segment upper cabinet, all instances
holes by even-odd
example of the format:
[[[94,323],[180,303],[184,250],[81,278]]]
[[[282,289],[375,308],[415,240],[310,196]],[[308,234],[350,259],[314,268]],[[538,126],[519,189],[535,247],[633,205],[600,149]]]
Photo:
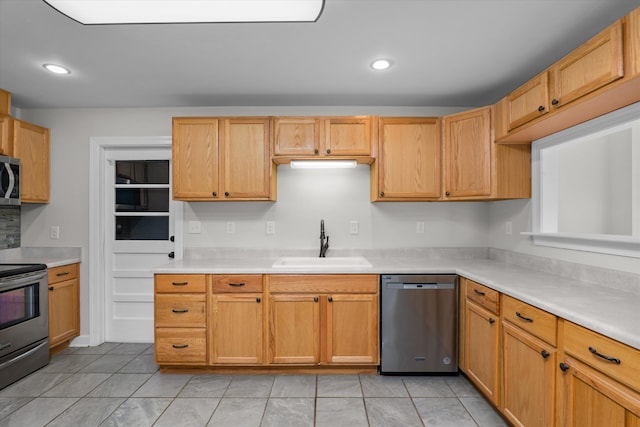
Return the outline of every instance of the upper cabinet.
[[[13,126],[14,135],[13,140],[13,151],[12,156],[20,159],[21,163],[20,187],[21,193],[21,201],[27,203],[48,203],[50,195],[50,136],[49,129],[38,126],[19,120],[13,119]]]
[[[441,194],[441,169],[440,164],[441,150],[440,119],[419,117],[413,118],[402,118],[380,117],[379,122],[378,159],[371,165],[371,201],[404,201],[438,199]]]
[[[12,156],[12,149],[13,127],[13,119],[8,115],[0,114],[0,155],[8,156]]]
[[[560,108],[575,100],[624,76],[623,59],[623,28],[622,21],[618,21],[594,37],[553,65],[550,70],[551,104],[553,108]]]
[[[506,97],[506,102],[508,110],[508,129],[511,130],[544,114],[549,111],[549,101],[548,72],[546,71],[535,77],[517,89]]]
[[[625,73],[629,78],[640,77],[640,8],[637,8],[628,15],[623,22],[625,22],[625,64],[626,68]]]
[[[193,201],[258,200],[275,200],[275,168],[270,159],[270,132],[269,119],[263,117],[243,118],[182,117],[173,119],[173,197],[178,200]]]
[[[274,161],[278,163],[286,163],[293,158],[304,158],[308,159],[333,157],[368,158],[372,156],[372,146],[374,142],[374,133],[375,118],[370,116],[349,116],[345,117],[272,117],[273,139],[273,153]]]

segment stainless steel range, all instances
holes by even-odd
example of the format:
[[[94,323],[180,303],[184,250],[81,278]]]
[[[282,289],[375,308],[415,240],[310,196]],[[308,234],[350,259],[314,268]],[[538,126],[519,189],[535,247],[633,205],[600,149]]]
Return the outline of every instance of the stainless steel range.
[[[49,363],[48,319],[47,270],[44,264],[0,264],[0,389],[1,389]]]

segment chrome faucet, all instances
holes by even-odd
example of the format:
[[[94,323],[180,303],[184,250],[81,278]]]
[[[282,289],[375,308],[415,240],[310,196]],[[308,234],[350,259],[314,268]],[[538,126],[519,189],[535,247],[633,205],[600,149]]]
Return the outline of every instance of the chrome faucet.
[[[323,218],[320,223],[320,252],[319,257],[326,257],[326,253],[329,247],[329,236],[325,236],[324,222]],[[325,240],[326,237],[326,242]]]

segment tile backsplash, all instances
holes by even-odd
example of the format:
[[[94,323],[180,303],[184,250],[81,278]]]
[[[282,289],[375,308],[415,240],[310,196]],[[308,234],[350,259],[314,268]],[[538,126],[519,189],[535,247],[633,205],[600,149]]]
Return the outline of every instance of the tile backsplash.
[[[0,249],[6,249],[19,248],[21,244],[20,235],[20,206],[0,206]]]

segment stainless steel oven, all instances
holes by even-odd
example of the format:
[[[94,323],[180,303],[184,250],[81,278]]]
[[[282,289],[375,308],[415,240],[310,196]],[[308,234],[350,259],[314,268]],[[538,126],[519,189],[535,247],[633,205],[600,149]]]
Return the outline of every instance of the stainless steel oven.
[[[4,265],[0,264],[0,389],[1,389],[49,363],[47,273],[46,266],[42,264],[20,264]]]

